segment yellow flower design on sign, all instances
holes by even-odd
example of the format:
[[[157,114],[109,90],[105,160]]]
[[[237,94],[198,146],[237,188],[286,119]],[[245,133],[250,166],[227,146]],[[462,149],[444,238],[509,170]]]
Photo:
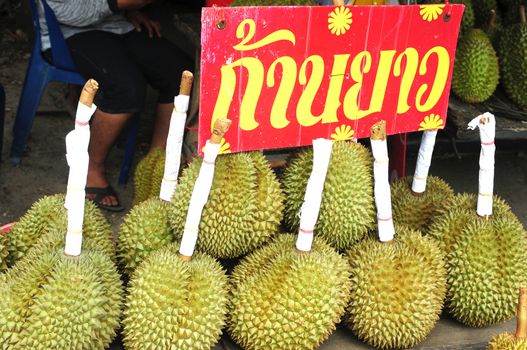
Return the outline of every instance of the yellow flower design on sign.
[[[230,143],[225,140],[225,138],[222,138],[220,142],[220,148],[218,154],[223,154],[230,153],[232,152],[230,148]]]
[[[337,141],[341,141],[350,140],[352,139],[354,134],[354,130],[352,130],[351,126],[347,125],[341,125],[335,129],[335,133],[331,134],[331,136],[332,140]]]
[[[419,131],[428,130],[433,130],[438,129],[443,126],[443,120],[439,117],[441,116],[432,113],[428,116],[425,116],[424,120],[420,123],[420,126]]]
[[[349,29],[352,22],[352,14],[350,9],[343,6],[335,8],[329,15],[328,22],[328,29],[334,34],[338,36],[343,34]]]
[[[230,143],[225,140],[225,138],[222,138],[220,142],[220,148],[218,154],[221,154],[232,153],[231,149],[230,148]],[[205,150],[205,146],[202,147],[202,152],[206,151]]]
[[[443,5],[421,5],[420,8],[420,14],[423,19],[424,20],[430,22],[437,19],[443,12],[443,8],[445,7],[444,3]]]

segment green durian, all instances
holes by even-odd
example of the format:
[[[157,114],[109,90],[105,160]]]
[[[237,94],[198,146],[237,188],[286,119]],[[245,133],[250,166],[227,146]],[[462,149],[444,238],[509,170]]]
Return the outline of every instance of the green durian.
[[[446,209],[449,203],[454,197],[454,190],[443,180],[434,176],[428,176],[426,190],[423,195],[419,196],[413,195],[411,190],[412,182],[412,177],[402,178],[391,184],[391,192],[393,216],[394,222],[407,227],[425,232],[432,219]]]
[[[26,253],[35,243],[35,242],[51,228],[62,228],[66,234],[67,226],[67,210],[64,208],[65,194],[57,194],[44,197],[35,202],[32,206],[26,213],[12,228],[9,233],[8,246],[9,253],[8,260],[8,266],[12,265],[26,254]],[[108,244],[113,236],[112,229],[110,225],[98,208],[89,200],[85,201],[83,232],[84,236],[100,241],[102,245],[106,246],[106,251],[114,253],[113,243]]]
[[[8,245],[7,247],[7,236],[1,232],[0,233],[0,273],[6,269],[7,269]]]
[[[474,327],[483,327],[511,319],[516,313],[518,287],[527,283],[527,276],[524,271],[527,261],[527,234],[521,223],[510,210],[504,201],[495,196],[493,202],[493,215],[490,219],[481,218],[476,215],[477,196],[473,195],[458,195],[450,204],[451,210],[436,219],[430,227],[429,234],[437,240],[445,253],[448,273],[447,280],[448,284],[447,299],[449,311],[454,318],[467,325]]]
[[[493,337],[488,345],[487,350],[527,350],[527,339],[520,339],[516,338],[513,334],[507,333],[502,333]]]
[[[229,6],[314,6],[319,5],[315,1],[311,0],[234,0]]]
[[[343,315],[349,300],[350,281],[349,277],[350,269],[345,259],[319,237],[315,237],[311,252],[300,253],[295,250],[295,235],[284,234],[278,236],[270,243],[247,256],[235,268],[232,274],[233,292],[232,290],[230,317],[228,324],[228,330],[233,339],[245,349],[289,349],[293,350],[314,349],[330,336]]]
[[[209,256],[201,253],[195,253],[190,261],[183,261],[178,254],[178,245],[172,244],[149,255],[136,269],[131,279],[124,313],[123,328],[124,344],[127,349],[153,350],[158,349],[210,349],[218,341],[225,323],[227,311],[228,283],[226,273],[218,262]]]
[[[172,235],[169,223],[169,212],[172,204],[158,198],[150,198],[134,206],[128,214],[124,218],[119,230],[117,249],[117,256],[126,274],[130,275],[144,258],[149,254],[172,241]]]
[[[409,348],[421,342],[430,332],[438,320],[442,309],[446,288],[446,273],[442,253],[435,241],[428,237],[424,237],[417,231],[397,226],[394,243],[382,243],[373,237],[369,237],[351,248],[347,254],[352,271],[351,303],[348,308],[345,323],[359,338],[370,345],[380,349]]]
[[[463,100],[470,103],[482,102],[488,99],[496,89],[499,79],[499,74],[498,59],[495,51],[487,36],[481,29],[472,29],[460,38],[457,49],[452,80],[452,91]]]
[[[36,349],[106,349],[115,337],[119,324],[122,302],[122,285],[114,264],[108,256],[97,251],[86,248],[79,257],[69,257],[64,254],[62,249],[48,250],[44,252],[30,250],[25,258],[21,260],[0,279],[0,345],[1,350]]]
[[[282,218],[283,204],[283,195],[278,180],[261,152],[252,152],[221,155],[216,160],[214,178],[208,200],[202,212],[196,249],[217,258],[234,258],[248,253],[260,246],[277,233]],[[183,232],[191,195],[201,166],[202,158],[196,158],[184,171],[181,177],[176,191],[172,200],[173,205],[169,215],[170,223],[176,239],[180,239]]]
[[[141,159],[136,168],[134,175],[134,193],[133,206],[151,197],[158,197],[164,172],[165,156],[165,150],[161,148],[153,148]]]
[[[521,21],[517,23],[504,28],[502,31],[498,47],[502,79],[502,83],[505,91],[510,98],[522,108],[527,109],[527,23],[525,17],[525,9],[523,6],[520,12]]]
[[[372,161],[369,151],[359,143],[339,141],[334,143],[324,187],[318,221],[315,227],[315,232],[338,250],[344,250],[360,240],[375,226],[375,210],[373,196]],[[285,222],[293,232],[298,230],[300,218],[299,213],[303,204],[307,183],[312,170],[313,148],[307,148],[288,163],[282,181],[284,191],[286,195],[284,216]]]

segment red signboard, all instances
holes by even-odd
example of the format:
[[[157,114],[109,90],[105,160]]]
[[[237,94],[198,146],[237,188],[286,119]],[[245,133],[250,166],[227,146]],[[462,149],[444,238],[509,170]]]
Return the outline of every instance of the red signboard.
[[[444,127],[458,32],[464,5],[445,5],[405,6],[372,6],[260,7],[204,8],[202,16],[202,36],[199,141],[199,150],[210,136],[211,126],[217,118],[229,118],[234,122],[223,140],[222,152],[292,147],[312,144],[313,139],[323,137],[338,140],[369,137],[371,125],[380,120],[386,120],[389,134]]]

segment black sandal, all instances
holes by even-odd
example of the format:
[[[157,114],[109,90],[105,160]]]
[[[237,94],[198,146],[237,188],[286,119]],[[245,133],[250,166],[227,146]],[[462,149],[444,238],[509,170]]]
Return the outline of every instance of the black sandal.
[[[124,210],[124,207],[119,204],[119,200],[116,193],[110,185],[105,188],[93,187],[86,187],[85,189],[86,195],[95,195],[95,198],[92,199],[87,197],[87,199],[91,200],[96,206],[102,209],[114,212],[119,212]],[[111,206],[113,205],[106,205],[101,203],[103,199],[109,196],[114,196],[117,200],[117,205]]]

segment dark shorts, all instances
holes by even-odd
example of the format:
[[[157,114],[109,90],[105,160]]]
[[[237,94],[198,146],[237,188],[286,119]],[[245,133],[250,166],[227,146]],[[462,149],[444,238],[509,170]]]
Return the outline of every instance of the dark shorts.
[[[144,103],[147,83],[159,92],[158,103],[171,103],[179,91],[180,80],[183,70],[193,70],[193,62],[183,51],[166,39],[157,37],[149,38],[146,29],[140,32],[134,31],[121,35],[102,31],[91,31],[79,33],[67,39],[72,56],[78,70],[86,79],[92,78],[98,81],[100,87],[96,97],[96,105],[103,111],[107,113],[136,113],[142,111]]]

